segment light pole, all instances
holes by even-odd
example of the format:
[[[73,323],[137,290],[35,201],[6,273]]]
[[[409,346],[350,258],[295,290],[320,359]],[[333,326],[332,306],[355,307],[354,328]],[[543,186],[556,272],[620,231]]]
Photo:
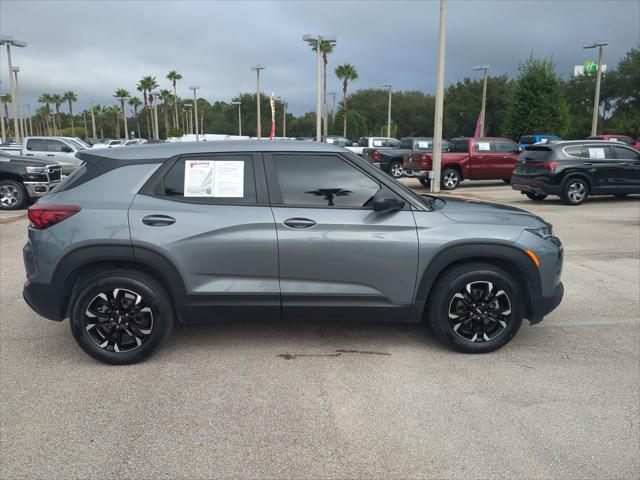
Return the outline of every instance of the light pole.
[[[444,76],[446,36],[446,9],[447,5],[446,0],[440,0],[439,37],[438,70],[436,88],[435,116],[434,123],[433,165],[433,177],[431,183],[431,192],[439,192],[440,188],[442,141],[443,104],[444,92]]]
[[[29,125],[28,131],[30,136],[33,136],[33,129],[31,112],[31,108],[30,104],[26,104],[25,106],[26,106],[28,113],[28,127]],[[25,124],[26,126],[26,122],[25,120]]]
[[[0,37],[0,45],[6,45],[7,49],[8,67],[12,99],[12,104],[15,138],[15,143],[20,143],[20,129],[18,123],[17,106],[16,108],[17,96],[14,81],[12,74],[13,70],[11,52],[11,46],[22,48],[27,46],[27,42],[16,40],[9,36],[4,37]]]
[[[596,81],[596,85],[592,121],[591,136],[597,136],[597,129],[599,109],[600,92],[602,67],[603,47],[609,45],[606,43],[599,43],[595,42],[590,45],[583,46],[583,49],[599,48]]]
[[[316,142],[322,142],[322,124],[321,120],[322,114],[321,76],[321,42],[324,41],[336,43],[337,39],[336,36],[328,35],[306,34],[301,38],[311,46],[316,48],[316,86],[317,90],[316,101]]]
[[[332,100],[332,108],[331,112],[332,116],[332,122],[335,122],[335,109],[336,95],[336,91],[330,91],[332,92],[327,92],[327,95],[329,95],[333,97]]]
[[[88,135],[88,131],[86,117],[86,112],[84,111],[82,112],[84,127],[85,135],[85,139]]]
[[[256,93],[257,113],[257,138],[261,140],[261,103],[260,80],[260,71],[266,68],[264,65],[256,65],[250,68],[252,71],[256,71],[257,87]]]
[[[17,111],[18,119],[18,123],[20,130],[20,137],[22,138],[26,137],[25,123],[22,114],[20,98],[20,92],[19,87],[18,74],[20,71],[20,67],[15,66],[11,69],[13,70],[15,86],[16,95],[15,102]]]
[[[155,92],[150,92],[151,97],[153,117],[154,127],[154,135],[155,139],[159,139],[158,113],[157,110],[157,99],[159,95],[159,91],[153,91]]]
[[[4,143],[5,143],[6,137],[6,133],[4,119],[4,101],[0,99],[0,140]],[[0,85],[0,95],[2,94],[1,87],[1,82]],[[0,67],[0,73],[2,69]]]
[[[196,142],[199,141],[199,128],[198,117],[197,96],[197,90],[201,87],[199,86],[192,86],[188,88],[192,90],[193,90],[194,105],[195,121],[195,130]]]
[[[192,115],[191,110],[192,104],[184,104],[185,110],[185,130],[187,134],[191,134],[192,130]]]
[[[240,101],[232,101],[231,104],[236,105],[238,105],[238,136],[242,136],[242,123],[241,110],[241,106],[242,102]]]
[[[283,139],[286,139],[286,120],[287,104],[286,100],[282,97],[277,97],[277,100],[281,101],[283,106],[283,133],[282,135]]]
[[[384,88],[388,88],[388,108],[387,129],[387,137],[391,137],[391,112],[392,90],[392,85],[390,84],[383,84],[382,87]]]
[[[480,118],[480,137],[484,137],[485,133],[485,126],[486,104],[486,98],[488,75],[488,71],[491,67],[487,65],[473,67],[473,71],[483,71],[483,88],[481,109]]]

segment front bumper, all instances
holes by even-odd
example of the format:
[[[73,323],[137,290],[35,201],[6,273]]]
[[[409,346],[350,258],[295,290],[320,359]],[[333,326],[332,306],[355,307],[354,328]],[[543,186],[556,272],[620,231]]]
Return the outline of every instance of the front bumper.
[[[546,296],[534,297],[532,300],[532,311],[529,320],[531,324],[535,324],[541,322],[545,316],[552,312],[562,301],[564,293],[564,287],[562,282],[559,282],[554,288],[550,296]]]
[[[50,192],[51,190],[61,182],[61,180],[55,180],[57,181],[43,182],[31,182],[27,181],[23,182],[26,189],[30,198],[35,198],[43,196]]]
[[[412,168],[406,169],[405,167],[405,176],[409,177],[424,178],[428,177],[429,176],[429,172],[428,170],[416,169],[410,169]]]

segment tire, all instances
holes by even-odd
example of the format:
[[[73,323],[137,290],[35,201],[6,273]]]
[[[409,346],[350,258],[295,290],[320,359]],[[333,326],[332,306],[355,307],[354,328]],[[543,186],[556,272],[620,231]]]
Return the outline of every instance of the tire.
[[[173,309],[168,295],[163,287],[156,279],[145,273],[132,270],[111,270],[98,273],[95,277],[86,277],[75,284],[82,289],[72,300],[70,307],[70,325],[73,336],[83,351],[95,359],[104,363],[121,365],[137,363],[145,358],[161,345],[170,333],[173,322]],[[93,313],[105,313],[104,317],[96,316],[97,321],[92,320]]]
[[[506,345],[517,333],[522,323],[524,308],[519,286],[510,274],[498,267],[483,263],[469,263],[450,268],[442,274],[434,285],[427,308],[427,319],[436,335],[446,346],[463,353],[486,353],[494,351]],[[488,297],[490,293],[494,295],[486,302],[476,300]],[[468,318],[456,324],[456,319]]]
[[[525,194],[530,200],[537,201],[543,201],[549,195],[545,194],[541,194],[534,192],[525,192]]]
[[[587,181],[579,177],[571,177],[565,181],[562,188],[561,197],[564,202],[569,205],[578,205],[584,202],[588,198],[590,191],[590,187]]]
[[[14,180],[6,179],[4,180],[0,180],[0,210],[17,210],[25,207],[29,199],[27,191],[22,183]]]
[[[510,184],[511,183],[511,179],[509,178],[506,178],[502,179],[503,182],[507,184]]]
[[[428,177],[420,177],[419,180],[420,183],[425,187],[429,189],[430,189],[431,185],[430,180]]]
[[[402,162],[394,161],[396,162],[391,162],[389,165],[389,172],[391,176],[395,178],[399,178],[403,176],[404,175],[404,171]]]
[[[442,171],[441,178],[441,188],[445,190],[453,190],[459,186],[461,180],[460,175],[457,170],[450,168],[446,168]]]

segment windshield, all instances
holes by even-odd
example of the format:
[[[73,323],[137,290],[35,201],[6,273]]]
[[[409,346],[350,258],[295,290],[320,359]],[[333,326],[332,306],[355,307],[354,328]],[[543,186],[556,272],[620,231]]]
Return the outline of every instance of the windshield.
[[[86,147],[76,141],[72,139],[65,139],[68,143],[72,145],[76,150],[82,150],[86,149]]]
[[[81,139],[76,137],[73,140],[86,148],[90,148],[90,145]]]

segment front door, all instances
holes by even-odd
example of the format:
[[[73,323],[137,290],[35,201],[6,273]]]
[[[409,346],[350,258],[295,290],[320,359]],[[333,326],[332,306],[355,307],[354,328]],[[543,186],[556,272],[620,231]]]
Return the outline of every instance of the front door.
[[[269,182],[269,193],[276,225],[280,263],[280,283],[284,318],[292,319],[311,318],[329,320],[403,320],[407,318],[415,287],[418,259],[418,246],[415,220],[408,206],[403,210],[385,214],[373,212],[371,199],[381,187],[380,183],[348,160],[336,154],[283,153],[265,156]]]
[[[620,180],[620,185],[621,193],[636,193],[640,192],[640,152],[626,146],[612,145],[611,148],[612,148],[621,168],[622,177]]]
[[[135,252],[141,249],[150,249],[164,257],[175,267],[185,288],[186,299],[182,311],[187,313],[186,321],[251,318],[261,320],[278,318],[280,313],[280,300],[277,241],[273,217],[266,194],[266,184],[260,156],[249,154],[211,154],[181,158],[163,165],[135,199],[129,210],[130,233]]]

